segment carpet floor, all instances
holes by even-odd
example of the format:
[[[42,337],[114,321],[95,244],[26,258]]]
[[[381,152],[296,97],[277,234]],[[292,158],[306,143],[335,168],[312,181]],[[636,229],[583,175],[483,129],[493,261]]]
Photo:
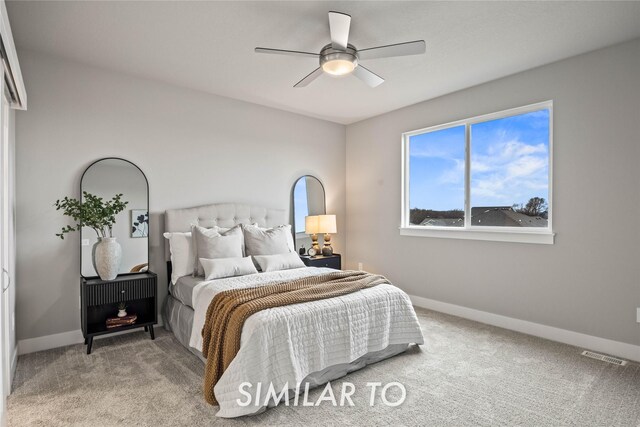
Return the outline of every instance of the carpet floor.
[[[355,406],[333,407],[329,401],[313,407],[278,406],[256,416],[230,420],[215,418],[216,408],[207,405],[201,395],[203,364],[179,344],[170,332],[158,330],[155,342],[142,332],[96,340],[92,355],[85,355],[83,345],[76,345],[20,356],[12,392],[8,400],[8,425],[13,426],[153,426],[335,425],[504,426],[640,426],[640,365],[634,363],[621,367],[582,357],[578,348],[426,310],[417,309],[426,342],[423,347],[412,346],[406,353],[367,367],[332,383],[334,393],[339,398],[342,382],[352,382],[357,389],[352,398]],[[370,391],[367,382],[389,383],[396,381],[406,387],[406,401],[396,408],[384,405],[378,396],[373,406],[369,406]],[[387,397],[392,403],[401,395],[397,387],[388,389]],[[309,402],[316,402],[322,391],[322,387],[310,391]]]

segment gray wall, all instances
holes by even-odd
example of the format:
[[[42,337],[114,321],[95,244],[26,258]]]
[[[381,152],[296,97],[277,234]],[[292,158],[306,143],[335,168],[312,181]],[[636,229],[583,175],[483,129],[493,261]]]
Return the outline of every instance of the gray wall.
[[[123,157],[137,164],[146,173],[150,187],[150,214],[151,269],[159,273],[161,301],[167,293],[161,215],[166,209],[218,202],[248,202],[275,208],[289,208],[291,186],[300,175],[309,174],[319,177],[326,186],[328,212],[338,214],[339,230],[334,242],[338,252],[344,248],[345,188],[345,130],[343,126],[259,106],[106,71],[28,51],[19,51],[21,66],[29,94],[29,111],[16,113],[17,148],[17,339],[31,338],[79,329],[79,233],[62,241],[54,235],[67,220],[51,206],[55,200],[65,195],[79,196],[79,180],[84,169],[95,159],[110,156]]]
[[[640,344],[640,326],[636,321],[636,307],[640,307],[640,227],[637,220],[640,209],[640,133],[640,39],[631,42],[569,59],[415,105],[348,126],[347,131],[347,267],[355,268],[357,262],[363,262],[365,268],[384,274],[410,294],[632,344]],[[557,237],[554,246],[400,236],[400,139],[403,132],[549,99],[554,100],[554,226]]]

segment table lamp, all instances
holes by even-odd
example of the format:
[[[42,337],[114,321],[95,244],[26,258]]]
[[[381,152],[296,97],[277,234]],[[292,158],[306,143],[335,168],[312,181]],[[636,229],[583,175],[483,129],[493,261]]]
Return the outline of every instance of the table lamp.
[[[331,245],[331,234],[335,234],[337,232],[336,219],[336,215],[318,215],[318,222],[317,233],[324,233],[324,246],[322,250],[322,256],[329,256],[333,255],[333,249]]]

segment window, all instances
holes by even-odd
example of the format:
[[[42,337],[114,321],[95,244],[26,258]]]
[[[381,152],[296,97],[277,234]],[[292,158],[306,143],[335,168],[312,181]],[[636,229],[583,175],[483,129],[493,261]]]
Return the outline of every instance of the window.
[[[536,243],[553,243],[551,216],[552,101],[537,104],[432,127],[403,134],[403,190],[401,235],[411,235]]]

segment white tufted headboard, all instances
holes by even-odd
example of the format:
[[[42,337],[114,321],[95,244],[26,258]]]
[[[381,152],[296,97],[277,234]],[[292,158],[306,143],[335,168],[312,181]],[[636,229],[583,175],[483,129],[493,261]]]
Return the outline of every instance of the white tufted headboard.
[[[288,223],[284,209],[271,209],[263,207],[244,204],[232,203],[220,203],[188,208],[167,210],[165,213],[165,232],[185,232],[190,231],[191,226],[197,224],[204,227],[211,227],[215,226],[226,227],[231,227],[237,224],[249,224],[256,223],[262,227],[271,227]],[[169,241],[165,239],[165,257],[166,261],[170,261]]]

